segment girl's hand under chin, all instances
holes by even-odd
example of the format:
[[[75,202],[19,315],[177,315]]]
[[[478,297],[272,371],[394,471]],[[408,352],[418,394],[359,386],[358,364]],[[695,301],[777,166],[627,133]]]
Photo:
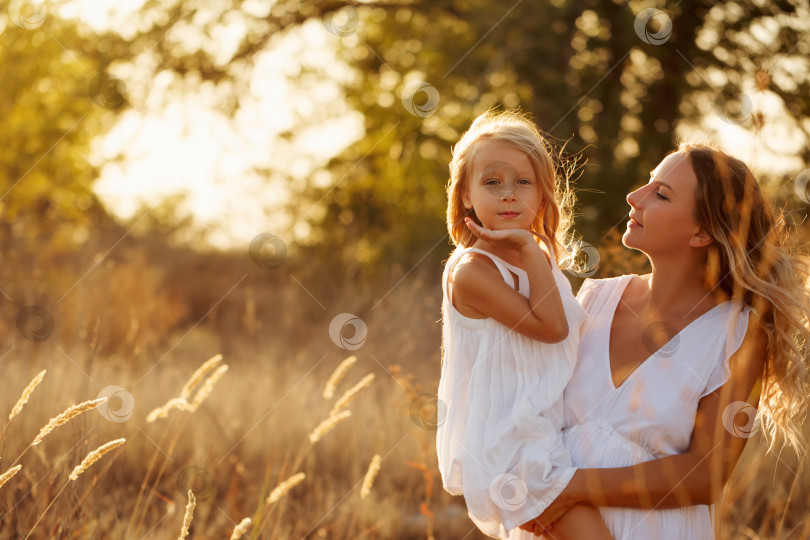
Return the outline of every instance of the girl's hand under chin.
[[[537,244],[532,235],[543,236],[525,229],[508,229],[494,230],[484,228],[477,224],[470,218],[465,217],[465,223],[474,235],[480,239],[500,245],[506,248],[520,251],[528,247],[532,248],[536,248]]]

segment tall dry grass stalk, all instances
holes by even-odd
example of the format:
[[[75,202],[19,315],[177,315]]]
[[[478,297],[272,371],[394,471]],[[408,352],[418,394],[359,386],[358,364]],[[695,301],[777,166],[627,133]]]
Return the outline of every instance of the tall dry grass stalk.
[[[324,399],[331,399],[334,395],[337,386],[351,367],[356,363],[357,359],[356,355],[351,355],[342,361],[331,375],[326,384],[322,395]]]
[[[17,465],[12,467],[7,471],[0,476],[0,488],[17,473],[22,467],[22,465]]]
[[[190,404],[190,412],[196,412],[201,405],[212,391],[214,387],[219,380],[229,368],[227,364],[219,367],[203,384],[200,389],[195,395]]]
[[[196,499],[190,488],[188,491],[188,502],[185,511],[183,523],[181,531],[178,540],[182,540],[186,538],[188,534],[190,525],[193,518],[193,514],[196,504]]]
[[[412,374],[403,374],[403,368],[398,365],[389,365],[388,369],[390,374],[392,375],[394,379],[405,392],[407,394],[409,402],[412,402],[420,397],[421,393],[420,388],[412,382],[413,376]]]
[[[169,411],[174,409],[183,410],[188,410],[189,404],[184,398],[176,397],[171,399],[164,405],[156,408],[149,413],[146,418],[147,423],[152,423],[159,418],[167,418]]]
[[[265,501],[269,504],[273,504],[283,497],[296,486],[302,482],[306,477],[305,473],[301,472],[292,476],[278,485],[269,495]]]
[[[52,431],[57,427],[65,424],[80,414],[95,408],[108,399],[105,397],[87,401],[70,407],[58,416],[54,417],[41,429],[39,433],[32,442],[30,446],[36,446]]]
[[[403,464],[421,471],[425,482],[425,497],[424,502],[420,503],[420,512],[426,519],[426,536],[427,540],[435,540],[433,530],[435,514],[431,509],[431,503],[434,483],[433,472],[426,464],[417,462],[405,461]]]
[[[127,440],[124,438],[120,438],[104,444],[95,449],[84,458],[81,463],[74,468],[69,477],[70,481],[74,481],[93,464],[107,453],[121,445]]]
[[[341,397],[334,405],[329,414],[331,416],[335,415],[345,408],[358,394],[372,383],[375,377],[374,373],[370,373],[354,386],[345,392]]]
[[[251,518],[248,517],[243,519],[234,529],[230,537],[230,540],[237,540],[246,533],[248,528],[252,522]]]
[[[375,454],[372,459],[362,484],[361,491],[361,499],[365,499],[370,493],[375,479],[380,469],[381,463],[381,458],[379,454]]]
[[[320,423],[309,435],[309,439],[311,444],[318,442],[322,438],[338,424],[351,416],[351,411],[347,410],[334,415],[332,415]]]
[[[46,373],[45,368],[34,377],[24,390],[21,396],[13,407],[8,419],[9,422],[22,411],[23,407],[28,401],[34,390],[44,377]]]
[[[193,389],[207,374],[209,372],[214,369],[223,358],[222,354],[217,354],[202,364],[192,375],[184,385],[179,396],[181,399],[189,400]]]
[[[221,359],[223,355],[216,355],[207,361],[199,368],[195,372],[186,383],[182,389],[180,396],[172,398],[165,404],[152,410],[146,417],[147,423],[151,423],[160,418],[166,418],[171,410],[175,409],[190,412],[196,412],[212,391],[214,387],[219,380],[230,367],[226,364],[218,367],[211,376],[209,376],[191,400],[189,401],[192,390],[206,374],[212,370]]]

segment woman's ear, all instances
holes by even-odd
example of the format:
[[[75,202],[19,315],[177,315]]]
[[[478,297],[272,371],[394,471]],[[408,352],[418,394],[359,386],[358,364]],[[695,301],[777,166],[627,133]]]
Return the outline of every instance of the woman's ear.
[[[713,238],[706,232],[700,227],[697,232],[690,238],[689,243],[690,247],[698,248],[702,248],[711,245],[713,242]]]

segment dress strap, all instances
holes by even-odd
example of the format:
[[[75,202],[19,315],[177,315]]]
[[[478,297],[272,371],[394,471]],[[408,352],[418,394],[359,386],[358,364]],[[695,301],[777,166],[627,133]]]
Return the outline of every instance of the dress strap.
[[[508,263],[493,253],[478,248],[470,247],[465,248],[457,248],[448,263],[448,269],[451,273],[453,267],[464,253],[473,252],[479,253],[489,258],[493,261],[500,273],[505,283],[522,294],[528,297],[529,291],[529,286],[528,273],[523,269]],[[553,255],[553,251],[549,244],[549,256],[552,266],[552,270],[560,271],[559,267]],[[516,287],[513,275],[517,276],[518,283]]]
[[[495,255],[486,251],[472,247],[458,247],[453,253],[447,262],[445,271],[443,275],[443,282],[444,294],[449,296],[448,285],[449,287],[449,277],[452,272],[454,267],[464,254],[471,252],[481,253],[491,259],[500,273],[505,283],[511,287],[521,291],[520,287],[522,280],[520,274],[518,274],[518,288],[515,287],[514,280],[508,268],[512,268],[516,271],[526,273],[522,269],[510,265]]]
[[[504,280],[510,287],[515,288],[514,279],[510,272],[510,268],[514,269],[525,274],[525,271],[506,262],[499,257],[489,252],[476,248],[471,247],[464,250],[479,253],[488,257],[492,260],[500,272]],[[519,289],[520,279],[520,274],[516,273],[519,283],[517,289]]]

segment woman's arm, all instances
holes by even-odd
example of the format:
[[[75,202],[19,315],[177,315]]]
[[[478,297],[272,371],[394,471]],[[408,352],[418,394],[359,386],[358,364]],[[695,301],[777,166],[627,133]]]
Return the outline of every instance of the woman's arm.
[[[492,318],[519,333],[541,342],[554,343],[565,339],[568,334],[568,325],[559,291],[547,258],[529,231],[518,229],[490,231],[470,222],[472,231],[480,237],[492,242],[498,242],[508,248],[517,250],[520,254],[529,278],[530,294],[529,300],[506,284],[492,262],[484,256],[473,252],[461,259],[456,265],[451,274],[452,303],[463,314],[470,312]]]
[[[535,520],[544,526],[555,521],[577,503],[601,506],[653,509],[663,509],[688,506],[714,504],[742,454],[747,438],[736,435],[724,427],[723,414],[725,410],[733,411],[751,397],[755,405],[759,403],[759,393],[752,394],[755,383],[762,374],[766,357],[766,336],[752,312],[742,346],[729,358],[730,378],[723,386],[700,400],[690,446],[687,452],[626,467],[578,469],[569,484],[556,500]]]

